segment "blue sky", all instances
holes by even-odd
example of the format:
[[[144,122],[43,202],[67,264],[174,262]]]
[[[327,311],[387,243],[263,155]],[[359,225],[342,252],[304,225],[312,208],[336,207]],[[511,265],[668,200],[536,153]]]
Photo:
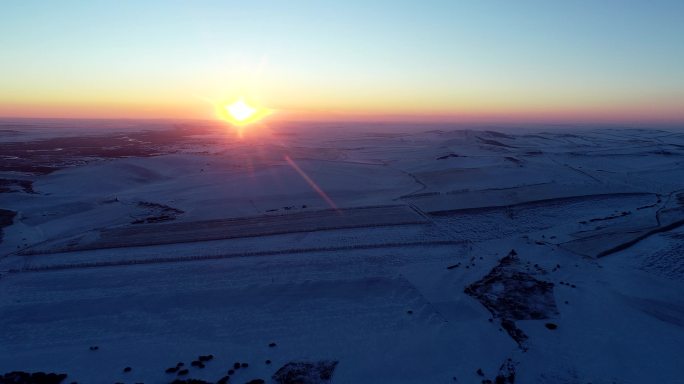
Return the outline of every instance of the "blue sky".
[[[587,1],[558,1],[53,1],[15,1],[2,3],[0,15],[0,115],[64,112],[73,115],[147,115],[172,110],[195,117],[204,113],[202,99],[229,99],[244,95],[279,109],[317,113],[424,114],[476,116],[588,116],[643,119],[658,116],[681,118],[684,96],[684,1]]]

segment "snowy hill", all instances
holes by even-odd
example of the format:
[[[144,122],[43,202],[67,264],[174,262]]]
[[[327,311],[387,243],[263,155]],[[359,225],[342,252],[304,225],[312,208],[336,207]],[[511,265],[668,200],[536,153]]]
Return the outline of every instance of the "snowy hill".
[[[0,131],[0,181],[0,374],[12,371],[67,373],[65,382],[98,383],[125,382],[165,383],[191,379],[222,382],[311,383],[656,383],[684,383],[680,369],[684,345],[684,133],[640,129],[530,130],[398,129],[391,131],[360,127],[344,130],[289,127],[239,141],[213,125],[120,128],[115,127],[75,137],[44,127]]]

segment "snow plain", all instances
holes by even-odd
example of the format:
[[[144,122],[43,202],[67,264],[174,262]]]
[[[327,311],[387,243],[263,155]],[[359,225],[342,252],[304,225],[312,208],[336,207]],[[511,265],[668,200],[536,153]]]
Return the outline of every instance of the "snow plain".
[[[338,361],[331,383],[477,383],[515,378],[515,383],[683,383],[684,350],[684,134],[676,131],[640,129],[473,129],[369,126],[289,126],[238,139],[221,127],[209,124],[107,124],[106,129],[90,129],[99,122],[24,125],[4,122],[0,144],[2,155],[0,208],[15,213],[0,242],[0,373],[15,370],[68,373],[67,382],[96,383],[126,382],[169,383],[177,377],[163,370],[205,354],[216,356],[204,369],[192,368],[186,377],[215,382],[237,361],[250,363],[231,377],[231,383],[260,378],[271,384],[275,370],[291,361]],[[487,285],[494,309],[465,290],[477,282]],[[517,255],[505,276],[490,275],[512,249]],[[526,338],[516,341],[509,320]],[[547,288],[542,300],[534,281]],[[91,143],[110,142],[104,149]]]

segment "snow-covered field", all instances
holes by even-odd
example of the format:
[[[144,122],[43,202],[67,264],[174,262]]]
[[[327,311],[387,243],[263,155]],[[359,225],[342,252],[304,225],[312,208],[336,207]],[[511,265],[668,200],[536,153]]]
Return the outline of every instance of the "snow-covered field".
[[[233,369],[229,382],[244,383],[257,378],[269,383],[587,383],[684,383],[684,168],[684,134],[674,130],[624,129],[473,129],[371,125],[291,125],[238,139],[226,129],[207,123],[42,122],[0,123],[0,375],[13,370],[67,373],[66,383],[167,383],[179,378],[217,382]],[[204,369],[190,364],[200,356],[212,354]],[[250,364],[234,370],[234,362]]]

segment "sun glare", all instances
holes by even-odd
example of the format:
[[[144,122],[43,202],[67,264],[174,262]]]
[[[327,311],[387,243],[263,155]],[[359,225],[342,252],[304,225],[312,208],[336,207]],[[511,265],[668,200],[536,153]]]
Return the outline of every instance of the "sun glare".
[[[222,119],[235,126],[240,127],[256,122],[260,120],[272,112],[268,109],[260,107],[255,105],[251,105],[242,98],[240,98],[234,102],[217,106],[219,114]]]
[[[230,115],[236,120],[241,122],[246,120],[255,113],[256,113],[256,109],[251,107],[241,99],[225,107]]]

